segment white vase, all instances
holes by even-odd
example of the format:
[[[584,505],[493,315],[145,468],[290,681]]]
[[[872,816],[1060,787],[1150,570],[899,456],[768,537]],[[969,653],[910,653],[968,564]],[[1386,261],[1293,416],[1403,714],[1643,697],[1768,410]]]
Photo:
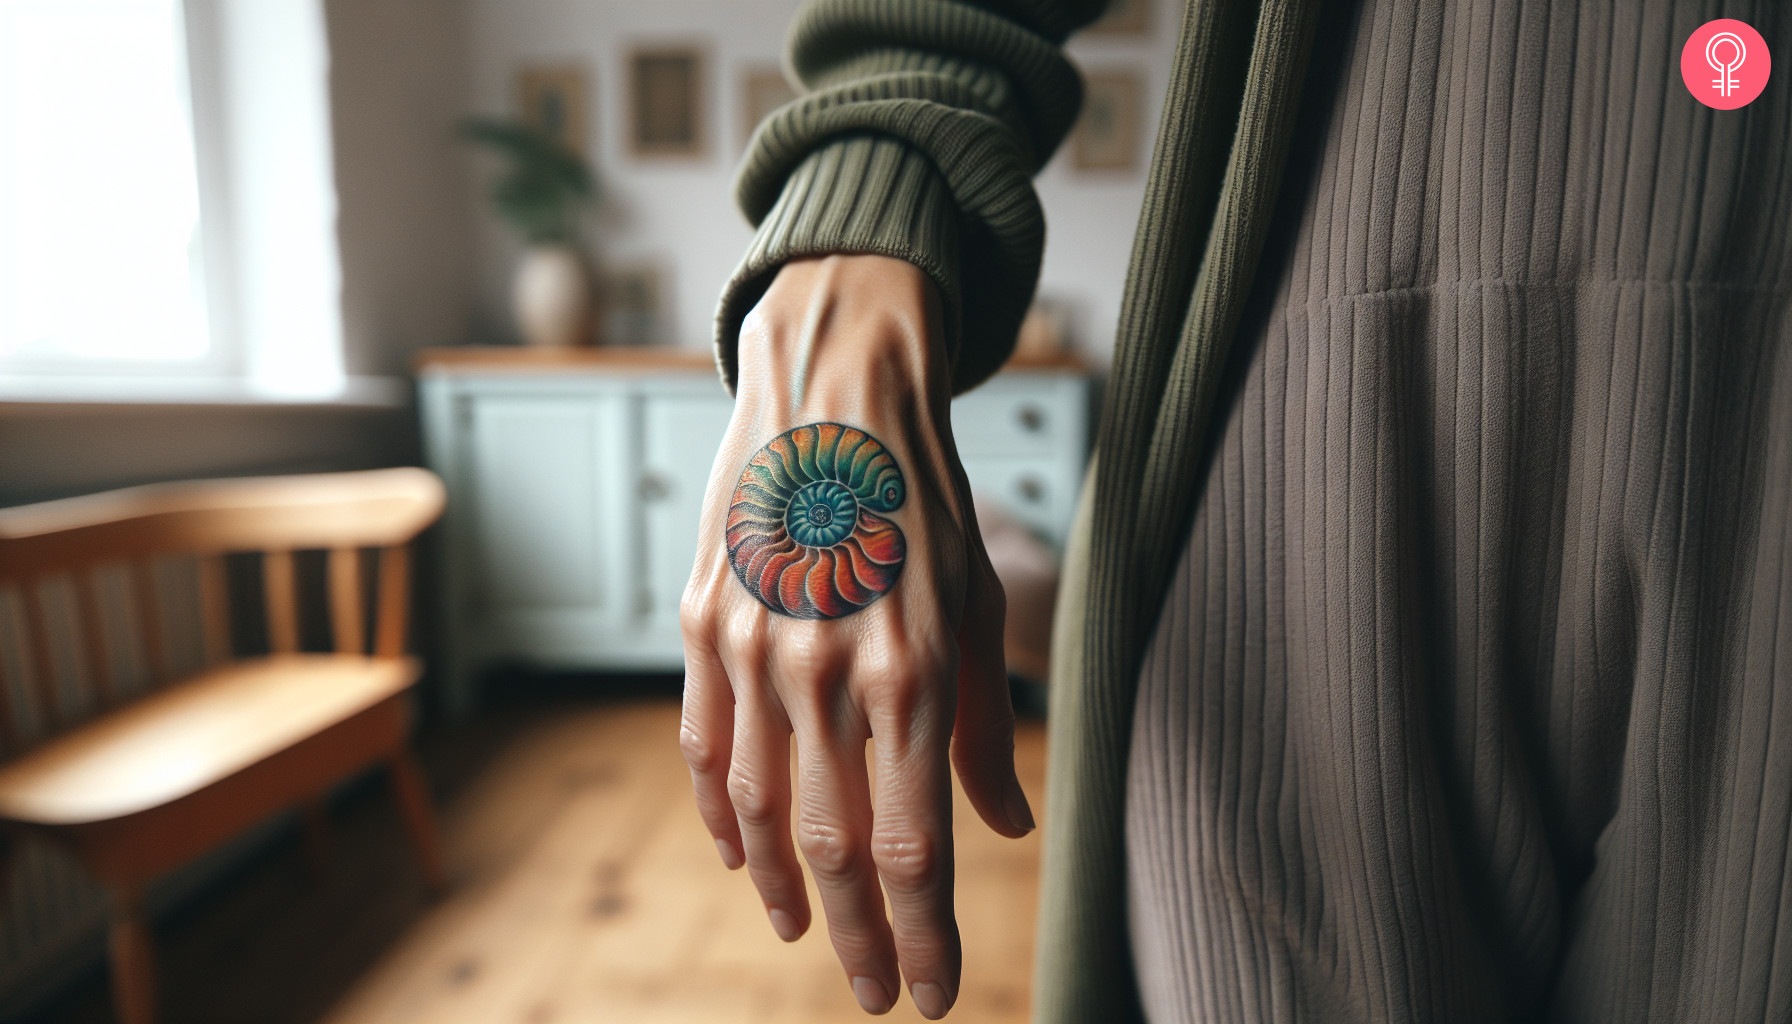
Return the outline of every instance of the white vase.
[[[513,311],[524,342],[529,345],[562,347],[585,344],[592,340],[594,307],[590,272],[581,253],[569,244],[545,244],[532,247],[525,254],[518,268],[513,287]]]

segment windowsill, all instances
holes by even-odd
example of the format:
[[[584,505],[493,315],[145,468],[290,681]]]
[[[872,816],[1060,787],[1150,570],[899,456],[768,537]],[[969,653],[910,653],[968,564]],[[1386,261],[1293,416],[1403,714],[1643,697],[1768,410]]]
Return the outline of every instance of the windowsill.
[[[398,377],[365,376],[346,378],[339,387],[327,391],[294,393],[271,390],[244,379],[131,376],[105,377],[39,377],[0,374],[0,410],[14,411],[91,406],[110,407],[336,407],[371,410],[404,408],[410,401],[409,380]]]

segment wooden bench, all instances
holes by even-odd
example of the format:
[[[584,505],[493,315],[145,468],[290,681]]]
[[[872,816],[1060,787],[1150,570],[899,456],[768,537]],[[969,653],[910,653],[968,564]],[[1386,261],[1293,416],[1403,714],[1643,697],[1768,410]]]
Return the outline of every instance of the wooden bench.
[[[145,884],[286,808],[306,807],[309,836],[320,842],[322,800],[331,786],[372,766],[385,765],[427,879],[438,888],[445,877],[425,785],[408,748],[407,693],[419,677],[419,663],[406,655],[410,541],[441,514],[445,492],[435,476],[417,468],[370,472],[163,484],[0,510],[0,586],[22,610],[23,642],[0,665],[24,666],[23,677],[0,682],[0,825],[8,836],[36,834],[69,850],[113,895],[110,947],[114,1004],[124,1024],[150,1024],[157,1016],[153,956],[142,900]],[[195,560],[204,667],[177,679],[170,620],[155,566],[177,558]],[[249,594],[231,594],[226,556],[259,553],[266,654],[240,657],[231,631],[232,600],[253,610]],[[324,550],[332,653],[303,653],[296,551]],[[126,665],[147,664],[149,683],[126,693]],[[105,610],[123,605],[127,629]],[[125,585],[108,594],[106,580]]]

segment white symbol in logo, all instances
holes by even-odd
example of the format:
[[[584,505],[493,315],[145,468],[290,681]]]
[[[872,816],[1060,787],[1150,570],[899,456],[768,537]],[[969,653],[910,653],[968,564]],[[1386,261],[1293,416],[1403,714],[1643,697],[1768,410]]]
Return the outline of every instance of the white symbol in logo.
[[[1708,65],[1720,73],[1719,77],[1713,80],[1713,87],[1724,97],[1728,97],[1740,86],[1734,73],[1745,62],[1747,50],[1743,40],[1735,33],[1726,31],[1714,34],[1708,41],[1704,51]],[[1724,42],[1731,44],[1735,52],[1733,61],[1721,62],[1717,56],[1717,47]]]

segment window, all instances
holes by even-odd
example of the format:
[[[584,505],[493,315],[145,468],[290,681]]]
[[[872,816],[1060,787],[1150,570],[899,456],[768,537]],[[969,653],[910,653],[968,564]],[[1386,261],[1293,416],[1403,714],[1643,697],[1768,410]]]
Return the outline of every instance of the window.
[[[344,388],[325,36],[320,0],[0,0],[0,392],[170,400],[192,395],[331,396]]]
[[[0,0],[0,357],[13,369],[127,368],[133,364],[195,369],[216,363],[206,315],[198,185],[187,94],[184,38],[179,0]]]

